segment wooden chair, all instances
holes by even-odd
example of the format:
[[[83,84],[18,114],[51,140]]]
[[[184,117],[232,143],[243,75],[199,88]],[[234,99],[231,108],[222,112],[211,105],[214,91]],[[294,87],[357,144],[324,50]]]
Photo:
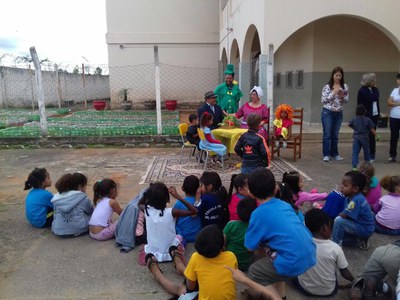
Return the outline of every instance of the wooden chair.
[[[206,153],[206,157],[204,161],[204,170],[202,171],[205,171],[207,166],[208,158],[210,156],[210,152],[212,152],[212,149],[207,148],[209,147],[204,146],[204,144],[200,142],[199,146],[200,150],[200,154],[199,157],[202,158],[203,151],[204,152]],[[198,128],[197,130],[201,141],[205,141],[206,139],[204,132],[202,129]],[[222,169],[224,168],[224,159],[222,155],[221,159]],[[198,161],[198,165],[200,162],[200,158]]]
[[[179,162],[181,162],[182,154],[184,148],[186,147],[191,149],[189,153],[189,160],[191,156],[194,155],[195,151],[196,151],[197,147],[195,144],[191,144],[189,141],[185,141],[185,137],[188,130],[188,124],[186,123],[182,123],[178,125],[179,131],[181,137],[182,145],[180,154],[180,158]]]
[[[299,160],[301,158],[302,142],[303,117],[303,108],[298,108],[294,109],[293,118],[293,124],[290,130],[291,132],[290,136],[288,140],[286,140],[287,144],[287,149],[293,149],[293,157],[294,163],[298,157]],[[281,140],[279,143],[279,147],[275,147],[276,140],[274,134],[274,127],[273,131],[270,135],[270,139],[271,159],[273,159],[275,154],[280,158],[280,150],[281,152],[283,142]]]

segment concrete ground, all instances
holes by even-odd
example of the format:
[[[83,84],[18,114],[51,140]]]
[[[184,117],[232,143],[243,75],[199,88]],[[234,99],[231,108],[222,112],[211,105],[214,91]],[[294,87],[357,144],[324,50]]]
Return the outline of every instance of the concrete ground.
[[[49,170],[54,185],[48,190],[55,193],[54,183],[64,172],[81,171],[89,177],[88,195],[92,197],[92,184],[103,177],[113,177],[121,185],[118,199],[123,207],[145,186],[139,184],[154,156],[165,156],[178,154],[180,149],[149,148],[145,149],[47,149],[25,150],[0,150],[1,173],[0,190],[0,299],[168,299],[169,295],[155,282],[146,267],[137,265],[138,248],[126,254],[120,253],[113,240],[104,242],[93,241],[88,235],[75,238],[60,238],[53,235],[49,229],[36,229],[29,225],[25,219],[24,204],[26,192],[22,189],[27,176],[34,167],[43,166]],[[321,159],[321,147],[320,143],[304,143],[303,158],[291,164],[311,177],[314,181],[306,182],[306,190],[316,186],[321,191],[328,191],[340,183],[342,175],[351,168],[351,143],[340,143],[340,153],[346,160],[324,163]],[[378,246],[394,241],[396,237],[374,234],[371,240],[371,248],[367,251],[348,248],[344,249],[353,274],[358,274],[373,251]],[[384,163],[388,156],[388,142],[379,142],[378,147],[377,160],[375,164],[377,176],[399,174],[399,163],[391,164]],[[182,282],[182,278],[176,274],[171,263],[160,265],[165,275],[177,282]],[[287,289],[287,299],[308,299],[302,296],[289,285]],[[347,290],[340,290],[335,299],[347,299]],[[285,150],[282,155],[290,161],[291,155],[290,150]]]

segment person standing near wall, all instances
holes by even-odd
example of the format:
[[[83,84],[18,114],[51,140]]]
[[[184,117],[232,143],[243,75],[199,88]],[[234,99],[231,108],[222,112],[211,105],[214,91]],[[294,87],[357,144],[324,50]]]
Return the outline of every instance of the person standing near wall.
[[[367,73],[362,76],[361,85],[362,85],[358,92],[357,101],[357,105],[362,105],[366,108],[366,112],[365,116],[371,119],[374,125],[374,129],[376,130],[379,117],[380,113],[379,98],[379,91],[376,85],[376,77],[375,73]],[[374,135],[370,131],[369,136],[370,160],[370,162],[374,162],[375,158],[376,148],[376,140]]]
[[[235,73],[233,64],[228,64],[224,72],[225,76],[225,83],[220,84],[215,88],[214,92],[217,96],[217,101],[218,105],[222,108],[222,110],[228,114],[235,113],[237,112],[240,99],[243,95],[237,84],[234,84],[234,77]]]
[[[332,71],[329,82],[323,87],[321,99],[321,103],[324,105],[321,113],[321,120],[323,128],[323,161],[328,162],[331,158],[335,160],[344,160],[338,153],[338,138],[341,125],[343,118],[343,105],[349,101],[348,85],[344,83],[344,73],[342,67],[335,67]]]
[[[390,157],[388,158],[388,162],[396,162],[397,150],[397,143],[399,138],[400,124],[400,73],[398,73],[396,77],[397,87],[392,92],[389,98],[387,103],[389,108],[391,109],[390,112],[390,153],[389,151]]]

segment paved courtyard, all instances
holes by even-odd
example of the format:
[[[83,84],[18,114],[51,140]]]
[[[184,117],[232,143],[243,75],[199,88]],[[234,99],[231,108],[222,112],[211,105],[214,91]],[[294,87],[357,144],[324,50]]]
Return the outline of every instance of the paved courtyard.
[[[105,177],[111,177],[117,180],[120,186],[118,199],[123,207],[146,185],[139,184],[155,156],[167,156],[179,154],[179,148],[151,148],[143,149],[106,148],[102,149],[66,149],[0,150],[1,171],[0,194],[0,299],[168,299],[169,297],[153,279],[147,269],[137,264],[138,248],[126,254],[120,253],[113,240],[104,242],[92,241],[88,235],[67,239],[54,236],[49,229],[36,229],[29,225],[25,219],[24,204],[26,193],[23,189],[24,181],[31,170],[37,166],[45,166],[49,171],[54,184],[49,190],[55,194],[54,182],[65,172],[81,171],[89,177],[88,195],[92,197],[92,185],[95,181]],[[321,143],[304,143],[303,157],[295,163],[291,162],[291,153],[287,150],[283,151],[283,156],[298,169],[306,173],[313,181],[306,181],[306,190],[315,187],[322,191],[329,191],[340,183],[342,175],[351,168],[351,143],[340,143],[340,154],[347,159],[343,161],[324,163],[321,159]],[[350,269],[354,274],[358,274],[375,247],[394,241],[396,237],[374,234],[371,240],[371,248],[367,251],[345,248],[345,252],[350,264]],[[399,174],[400,164],[385,164],[388,154],[388,142],[379,142],[377,147],[378,151],[375,165],[377,176]],[[171,263],[161,264],[165,275],[181,283],[183,278],[177,276]],[[287,299],[308,299],[299,294],[289,285],[287,289]],[[347,291],[340,291],[336,299],[347,299]],[[189,251],[194,249],[189,245]]]

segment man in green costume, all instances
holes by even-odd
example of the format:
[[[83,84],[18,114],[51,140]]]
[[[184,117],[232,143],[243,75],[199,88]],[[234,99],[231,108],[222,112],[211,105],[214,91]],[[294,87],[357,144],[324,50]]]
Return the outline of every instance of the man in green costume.
[[[234,64],[228,64],[224,72],[225,76],[225,82],[217,86],[213,93],[217,95],[217,104],[221,107],[223,111],[229,114],[237,112],[240,99],[243,95],[237,84],[234,84]]]

